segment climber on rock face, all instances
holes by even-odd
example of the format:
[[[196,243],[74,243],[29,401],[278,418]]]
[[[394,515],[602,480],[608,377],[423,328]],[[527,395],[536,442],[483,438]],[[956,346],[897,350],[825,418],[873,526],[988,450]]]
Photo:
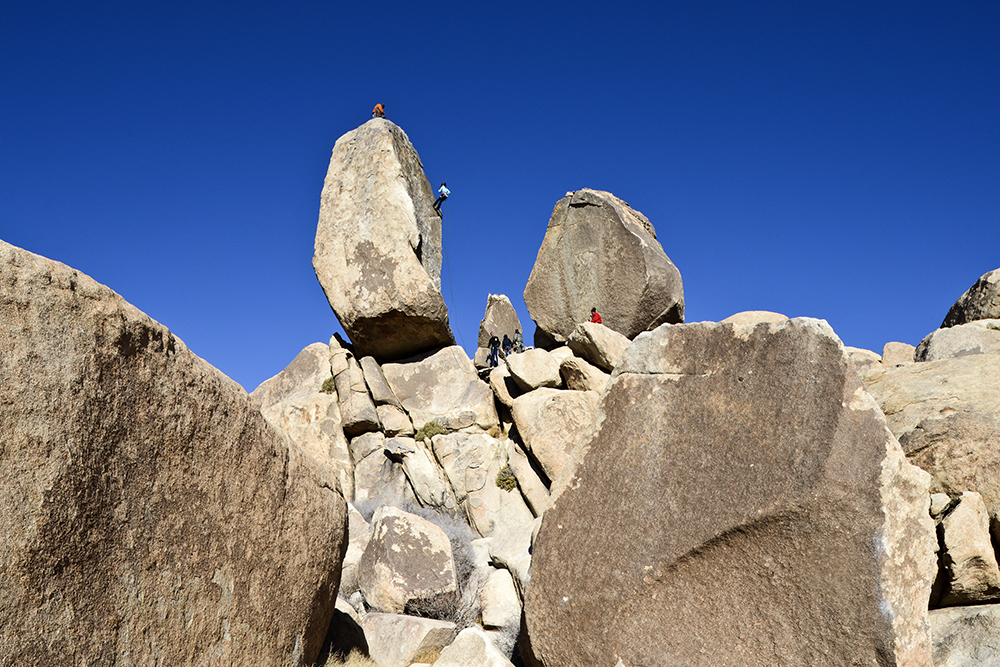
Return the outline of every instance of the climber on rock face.
[[[385,118],[384,106],[381,102],[375,105],[375,106],[372,112],[372,117],[374,118],[378,117],[379,118]]]
[[[602,319],[599,313],[597,311],[595,306],[591,311],[591,317],[589,321],[593,323],[602,323]]]
[[[434,202],[434,209],[439,212],[441,204],[447,199],[451,192],[446,188],[446,183],[442,183],[438,191],[439,195],[438,199]]]

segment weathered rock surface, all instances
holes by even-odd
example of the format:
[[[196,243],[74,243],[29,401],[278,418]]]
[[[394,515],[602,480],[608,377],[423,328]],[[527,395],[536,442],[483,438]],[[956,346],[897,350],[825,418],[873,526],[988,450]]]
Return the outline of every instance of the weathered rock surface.
[[[927,512],[927,475],[907,463],[875,404],[852,372],[840,341],[823,321],[799,319],[747,328],[709,323],[666,327],[638,336],[621,360],[602,399],[595,436],[580,450],[546,513],[534,545],[524,614],[531,648],[542,665],[681,664],[685,665],[828,664],[931,665],[926,609],[935,566],[933,527]]]
[[[512,663],[496,648],[483,630],[476,626],[463,629],[451,644],[442,650],[438,659],[433,663],[433,667],[513,667]]]
[[[298,444],[320,462],[330,466],[347,498],[353,498],[353,471],[347,440],[342,428],[337,395],[320,392],[323,384],[330,376],[329,347],[322,343],[314,343],[304,348],[281,373],[265,381],[250,395],[251,401],[271,424],[283,430]]]
[[[608,372],[612,371],[626,348],[630,342],[626,337],[601,324],[586,322],[578,325],[573,331],[569,338],[569,347],[579,356],[590,362],[599,368]]]
[[[684,322],[683,286],[680,273],[664,252],[648,219],[609,192],[585,189],[570,193],[556,204],[524,293],[525,302],[532,318],[541,330],[557,341],[565,341],[578,323],[589,320],[591,308],[596,307],[601,314],[605,325],[631,339],[641,332],[667,322]]]
[[[916,348],[914,359],[921,362],[977,354],[1000,354],[1000,319],[988,319],[936,330],[927,335]]]
[[[982,354],[908,365],[868,374],[865,378],[867,388],[885,413],[887,425],[899,441],[911,462],[932,474],[932,492],[946,492],[956,496],[963,491],[979,492],[992,515],[1000,515],[1000,451],[995,444],[1000,441],[1000,355]]]
[[[555,388],[562,385],[562,381],[558,362],[550,352],[537,348],[532,348],[521,353],[512,355],[506,360],[509,373],[519,388],[523,391],[531,391],[540,387],[548,387]]]
[[[547,509],[549,500],[548,486],[543,479],[544,473],[533,464],[527,455],[517,443],[508,439],[506,444],[506,448],[508,464],[517,479],[519,488],[526,502],[534,515],[539,516]]]
[[[358,565],[358,582],[368,604],[377,610],[390,613],[402,613],[410,608],[446,607],[457,599],[458,593],[455,565],[450,541],[443,530],[427,520],[394,507],[385,506],[378,509],[373,517],[371,537]]]
[[[342,565],[342,574],[339,594],[345,597],[358,589],[357,574],[357,567],[370,539],[371,526],[352,504],[348,504],[348,533],[349,539]]]
[[[0,242],[0,478],[0,663],[7,665],[129,665],[198,663],[310,665],[320,650],[333,610],[346,541],[346,506],[328,469],[266,421],[241,387],[189,351],[179,339],[107,288],[71,268]]]
[[[377,361],[371,355],[360,359],[359,365],[363,373],[364,380],[372,399],[376,406],[389,405],[402,409],[402,405],[385,378]]]
[[[504,628],[519,624],[521,613],[521,604],[513,578],[509,571],[505,569],[494,569],[490,573],[480,593],[483,626],[489,628]]]
[[[560,363],[560,373],[567,389],[579,391],[593,391],[599,393],[603,392],[611,376],[580,357],[572,356]]]
[[[523,392],[511,376],[507,364],[505,363],[492,370],[489,377],[490,386],[498,400],[509,408],[513,405],[513,400]]]
[[[380,667],[406,667],[419,662],[431,663],[438,658],[443,648],[450,644],[458,632],[457,626],[450,622],[403,615],[380,613],[368,613],[361,623],[369,646],[370,657]]]
[[[930,610],[929,615],[933,644],[933,664],[937,667],[1000,667],[1000,645],[996,640],[1000,633],[1000,605],[980,605]]]
[[[399,359],[454,343],[445,304],[440,292],[441,219],[433,209],[434,195],[416,152],[403,130],[385,119],[374,119],[337,139],[322,192],[313,266],[330,304],[361,357],[369,354],[381,361]]]
[[[487,348],[491,331],[501,340],[505,334],[513,342],[515,329],[523,332],[517,313],[508,297],[502,294],[497,295],[489,294],[484,316],[480,323],[477,344],[479,348]]]
[[[428,422],[432,421],[451,430],[456,430],[474,425],[486,430],[499,424],[492,392],[489,385],[480,380],[473,365],[461,347],[452,345],[418,361],[384,364],[382,370],[389,384],[409,415],[414,427],[418,430]]]
[[[388,458],[385,446],[387,440],[381,432],[365,433],[353,439],[350,444],[354,468],[354,487],[355,491],[353,501],[357,504],[364,503],[378,507],[384,505],[400,507],[419,503],[401,462]]]
[[[433,454],[428,450],[424,442],[405,437],[387,438],[384,446],[390,457],[400,463],[419,501],[422,506],[453,510],[458,506],[452,489],[444,478],[441,470],[434,462]]]
[[[498,567],[503,567],[511,573],[522,597],[528,581],[532,555],[532,548],[534,537],[542,519],[538,518],[530,523],[520,525],[498,534],[489,544],[489,551],[492,562]]]
[[[346,436],[352,438],[363,433],[379,430],[381,426],[375,405],[369,394],[363,371],[355,358],[345,349],[331,347],[330,355],[331,369],[333,370],[343,430]]]
[[[743,326],[761,323],[780,323],[790,319],[785,315],[770,311],[744,311],[731,315],[720,322]]]
[[[882,365],[887,368],[914,362],[915,347],[906,343],[892,341],[885,344],[882,353]]]
[[[946,588],[941,600],[941,606],[951,606],[996,601],[1000,596],[1000,573],[990,536],[990,518],[986,507],[978,493],[964,491],[957,505],[942,521],[942,540],[945,551],[944,564],[947,574]]]
[[[555,481],[562,472],[574,448],[592,433],[599,397],[596,392],[587,392],[541,388],[523,395],[515,400],[512,410],[513,417],[526,448],[538,463],[550,480]]]
[[[881,368],[881,355],[870,350],[848,346],[844,346],[852,366],[859,375],[863,377],[869,370]]]
[[[956,301],[949,311],[942,323],[941,328],[945,328],[983,319],[1000,319],[1000,269],[996,269],[985,274]]]

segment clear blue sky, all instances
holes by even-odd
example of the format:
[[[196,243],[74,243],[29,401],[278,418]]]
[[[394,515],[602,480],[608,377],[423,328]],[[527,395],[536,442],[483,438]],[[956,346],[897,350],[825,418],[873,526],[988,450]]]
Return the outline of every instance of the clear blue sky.
[[[446,204],[443,290],[456,334],[471,355],[488,293],[507,293],[532,332],[521,296],[554,205],[567,191],[587,187],[611,191],[648,216],[684,280],[688,321],[719,320],[737,311],[759,309],[827,319],[846,344],[877,350],[892,339],[915,344],[938,325],[954,300],[982,274],[1000,265],[1000,2],[583,3],[255,2],[7,2],[0,7],[0,239],[83,270],[171,329],[187,346],[249,389],[282,369],[307,343],[327,340],[338,326],[310,267],[320,194],[333,143],[368,118],[376,101],[409,134],[434,185],[446,180],[453,194]]]

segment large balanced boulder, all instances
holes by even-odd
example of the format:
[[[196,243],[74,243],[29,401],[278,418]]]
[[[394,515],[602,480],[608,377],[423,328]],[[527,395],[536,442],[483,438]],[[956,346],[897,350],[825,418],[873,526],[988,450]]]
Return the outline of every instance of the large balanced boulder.
[[[525,304],[540,330],[557,342],[564,342],[579,323],[590,319],[591,308],[598,308],[605,325],[631,339],[641,332],[666,322],[675,323],[684,321],[684,301],[681,275],[657,240],[653,226],[646,217],[610,193],[588,189],[569,193],[556,204],[524,293]]]
[[[842,344],[824,321],[796,318],[785,323],[738,326],[707,323],[663,327],[638,337],[624,354],[601,401],[594,437],[577,450],[545,513],[534,546],[525,602],[527,645],[542,665],[921,665],[931,666],[926,611],[935,566],[933,525],[928,513],[928,475],[907,463],[877,407],[853,372]]]
[[[957,300],[950,309],[942,323],[941,328],[945,328],[983,319],[1000,319],[1000,267],[985,274]]]
[[[346,507],[332,472],[265,420],[241,387],[192,353],[179,339],[107,288],[75,270],[0,242],[0,536],[0,665],[155,665],[238,664],[311,665],[319,651],[332,615],[346,543]]]
[[[489,294],[484,316],[480,323],[477,343],[479,348],[486,348],[491,335],[495,335],[498,339],[502,339],[505,334],[513,342],[515,331],[521,331],[521,325],[517,313],[508,297],[502,294]]]
[[[434,196],[418,155],[403,130],[386,119],[373,119],[336,141],[322,193],[313,265],[328,300],[360,356],[371,355],[380,361],[404,358],[420,352],[453,344],[454,338],[448,324],[448,312],[440,292],[441,242],[441,219],[433,209]]]

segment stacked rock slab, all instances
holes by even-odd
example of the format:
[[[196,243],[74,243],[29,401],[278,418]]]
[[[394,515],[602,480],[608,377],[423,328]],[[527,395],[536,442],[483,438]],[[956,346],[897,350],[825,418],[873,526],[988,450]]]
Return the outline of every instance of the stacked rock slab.
[[[72,268],[0,243],[0,478],[0,665],[80,665],[313,664],[332,616],[346,539],[346,508],[333,475],[266,421],[239,386],[189,351],[179,339],[108,289]]]
[[[609,192],[585,189],[569,193],[556,204],[524,293],[525,303],[538,328],[556,342],[565,342],[578,323],[589,320],[591,308],[597,307],[605,325],[632,339],[641,332],[664,323],[678,323],[684,320],[683,286],[680,273],[664,252],[648,219]]]
[[[440,289],[441,246],[441,219],[433,209],[434,196],[417,153],[402,129],[385,119],[373,119],[337,140],[322,192],[313,266],[332,308],[361,356],[371,355],[380,361],[399,359],[455,343]]]
[[[982,319],[1000,319],[1000,269],[996,269],[981,276],[979,280],[962,295],[951,308],[942,323],[941,328],[946,328]]]
[[[877,408],[851,369],[843,346],[825,322],[798,318],[785,323],[748,326],[698,324],[663,327],[638,337],[625,352],[601,401],[593,438],[576,452],[546,512],[534,546],[525,604],[527,640],[542,665],[755,665],[862,664],[931,666],[926,608],[935,566],[933,526],[927,511],[928,475],[908,464]]]

